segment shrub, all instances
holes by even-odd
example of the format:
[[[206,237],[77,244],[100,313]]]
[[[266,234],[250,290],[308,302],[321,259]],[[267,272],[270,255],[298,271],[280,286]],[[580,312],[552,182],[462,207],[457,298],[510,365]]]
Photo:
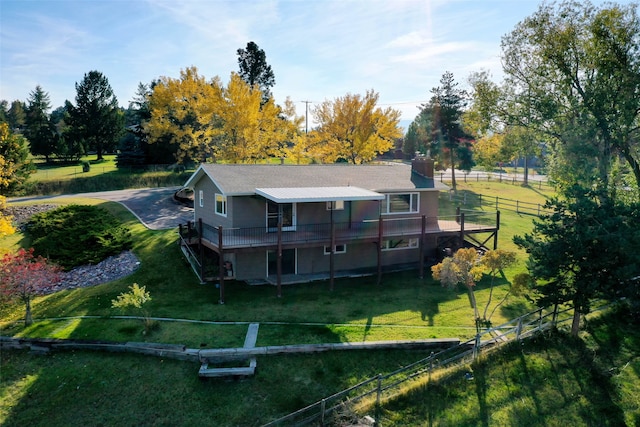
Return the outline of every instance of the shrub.
[[[117,218],[102,208],[91,206],[71,205],[34,215],[27,225],[26,230],[33,240],[32,244],[36,254],[48,258],[68,270],[74,266],[97,263],[109,256],[118,254],[124,250],[130,249],[132,245],[132,238],[129,229],[123,226]]]

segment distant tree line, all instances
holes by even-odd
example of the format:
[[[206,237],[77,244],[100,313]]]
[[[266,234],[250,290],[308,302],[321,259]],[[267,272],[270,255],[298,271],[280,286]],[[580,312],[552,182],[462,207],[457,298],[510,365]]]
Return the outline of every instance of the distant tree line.
[[[76,162],[82,157],[92,153],[99,162],[105,153],[117,153],[117,167],[143,168],[151,164],[168,164],[191,165],[201,162],[227,162],[240,163],[264,161],[271,158],[289,158],[296,162],[326,162],[345,161],[355,163],[367,162],[392,148],[402,133],[398,126],[399,112],[390,108],[383,110],[376,106],[378,96],[372,89],[364,96],[348,94],[333,101],[325,101],[313,113],[319,125],[308,134],[302,130],[303,117],[297,115],[295,105],[289,98],[281,105],[277,105],[271,93],[275,80],[274,72],[267,63],[265,52],[252,41],[243,49],[237,49],[239,71],[232,73],[226,85],[217,75],[207,81],[194,66],[182,70],[179,77],[161,77],[146,84],[141,82],[127,108],[121,108],[106,76],[98,71],[89,71],[76,86],[75,102],[68,101],[52,111],[50,95],[39,85],[30,93],[26,101],[0,102],[0,122],[6,123],[8,133],[18,138],[31,154],[50,162]]]

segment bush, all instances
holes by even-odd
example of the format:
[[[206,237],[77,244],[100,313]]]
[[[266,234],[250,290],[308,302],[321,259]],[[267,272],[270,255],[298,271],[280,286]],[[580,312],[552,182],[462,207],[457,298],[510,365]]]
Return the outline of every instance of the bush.
[[[102,208],[91,206],[71,205],[34,215],[28,223],[26,229],[27,233],[32,237],[34,250],[36,255],[41,255],[55,262],[67,270],[79,265],[98,263],[109,256],[117,254],[132,247],[132,238],[129,229],[123,226],[117,218]]]

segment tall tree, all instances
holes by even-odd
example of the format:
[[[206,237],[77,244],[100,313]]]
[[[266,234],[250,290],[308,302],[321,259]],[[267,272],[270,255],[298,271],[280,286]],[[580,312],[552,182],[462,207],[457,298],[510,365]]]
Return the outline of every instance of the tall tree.
[[[568,185],[578,182],[587,187],[597,182],[607,188],[612,163],[617,156],[624,158],[633,172],[637,185],[640,186],[640,53],[640,22],[637,3],[622,5],[607,3],[597,7],[588,2],[566,1],[559,3],[543,3],[535,13],[521,22],[502,41],[504,71],[506,76],[504,88],[504,111],[511,124],[527,127],[550,136],[555,159],[551,164],[551,170],[558,182]]]
[[[587,190],[577,185],[564,190],[562,196],[551,199],[546,205],[552,212],[541,216],[539,220],[534,220],[534,232],[514,237],[514,242],[529,253],[528,268],[532,277],[541,283],[537,288],[538,294],[537,301],[540,306],[569,303],[574,309],[572,332],[575,336],[578,332],[581,316],[588,313],[593,299],[598,298],[609,300],[617,298],[630,290],[625,284],[640,276],[640,231],[637,226],[640,221],[640,211],[637,206],[629,206],[618,203],[602,191]]]
[[[91,71],[85,74],[83,80],[75,85],[77,93],[75,106],[69,103],[69,124],[73,129],[73,138],[81,140],[88,149],[96,152],[97,160],[102,160],[104,152],[114,151],[123,131],[124,119],[123,114],[118,105],[117,99],[106,77],[98,71]]]
[[[246,49],[237,49],[239,70],[239,75],[245,82],[251,86],[257,85],[262,93],[262,99],[263,105],[272,96],[270,90],[275,84],[275,77],[271,67],[266,61],[266,55],[264,50],[260,49],[255,42],[251,41],[247,43]]]
[[[266,103],[262,103],[262,94],[255,86],[251,86],[233,72],[226,87],[217,76],[210,81],[199,75],[195,66],[181,72],[180,80],[164,77],[155,86],[149,102],[151,118],[144,126],[150,137],[150,142],[154,143],[160,138],[168,138],[179,147],[178,160],[182,162],[191,160],[203,162],[210,161],[253,162],[270,157],[281,157],[288,142],[292,140],[296,130],[295,123],[287,119],[289,108],[283,110],[270,98]]]
[[[161,141],[168,141],[176,147],[176,160],[180,163],[187,163],[192,161],[203,162],[215,160],[217,140],[217,129],[220,125],[219,112],[222,99],[222,84],[217,76],[209,81],[199,74],[197,68],[193,66],[180,71],[180,78],[162,77],[157,81],[149,98],[150,119],[142,125],[147,134],[149,144],[154,144]]]
[[[224,101],[221,105],[219,116],[221,120],[221,125],[219,129],[219,137],[221,142],[219,158],[235,163],[244,162],[253,162],[272,157],[283,157],[285,146],[295,131],[295,124],[283,117],[283,110],[270,98],[263,104],[262,93],[242,80],[239,75],[233,73],[228,84],[223,90]]]
[[[431,90],[433,96],[427,104],[422,105],[422,113],[430,117],[432,140],[442,146],[444,156],[441,158],[441,162],[450,166],[452,170],[452,188],[456,190],[455,168],[460,168],[464,170],[470,170],[473,165],[470,137],[463,129],[461,118],[467,103],[468,96],[465,90],[459,89],[452,73],[447,71],[441,76],[440,85]]]
[[[0,123],[0,194],[10,194],[15,192],[21,188],[28,178],[30,174],[34,172],[34,168],[32,162],[28,160],[29,153],[26,139],[21,135],[11,132],[7,123]]]
[[[146,151],[149,146],[147,142],[148,138],[147,133],[144,128],[144,124],[150,119],[149,98],[152,92],[151,87],[140,82],[135,93],[133,98],[129,103],[128,109],[125,112],[125,133],[119,142],[118,153],[116,160],[117,167],[140,167],[146,163]],[[166,161],[155,163],[171,163],[175,160],[172,156]],[[162,144],[156,144],[157,147]]]
[[[25,105],[22,101],[18,100],[14,100],[11,104],[9,109],[7,113],[7,119],[9,126],[12,131],[21,131],[26,123],[26,118]]]
[[[402,136],[402,132],[398,125],[400,112],[391,108],[383,109],[376,107],[379,96],[375,91],[369,89],[364,96],[350,94],[337,98],[333,101],[326,100],[313,110],[314,117],[318,124],[317,128],[308,134],[315,146],[314,152],[323,162],[333,162],[337,160],[341,160],[356,164],[364,163],[373,159],[376,155],[386,152],[394,146],[395,139]]]
[[[7,122],[8,124],[8,112],[9,106],[8,101],[3,99],[4,100],[0,100],[0,122]]]
[[[43,90],[41,86],[37,85],[35,89],[29,94],[28,103],[26,111],[26,120],[25,135],[29,141],[30,145],[30,150],[33,155],[39,155],[44,156],[47,163],[50,161],[50,157],[55,154],[58,147],[57,134],[54,126],[50,119],[48,112],[51,108],[49,94]]]

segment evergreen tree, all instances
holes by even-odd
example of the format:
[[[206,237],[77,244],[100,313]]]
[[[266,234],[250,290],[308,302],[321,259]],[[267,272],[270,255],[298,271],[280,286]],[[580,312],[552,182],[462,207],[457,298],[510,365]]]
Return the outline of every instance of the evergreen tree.
[[[58,141],[54,126],[50,119],[48,112],[51,108],[49,95],[39,85],[30,93],[26,113],[26,122],[25,135],[30,143],[30,151],[35,156],[40,155],[45,157],[47,164],[50,160],[50,157],[56,153]]]
[[[13,133],[9,128],[8,123],[0,123],[0,194],[9,194],[16,193],[23,185],[34,170],[32,163],[27,160],[29,153],[26,139],[21,135]]]
[[[433,95],[429,102],[423,105],[421,113],[428,117],[431,124],[431,138],[435,145],[442,147],[442,155],[439,159],[441,163],[446,164],[452,168],[452,188],[456,190],[455,168],[470,170],[474,164],[471,151],[470,136],[463,129],[461,120],[467,101],[467,92],[458,88],[452,72],[445,72],[440,81],[441,86],[436,87],[431,90]]]
[[[97,160],[102,160],[105,152],[114,151],[123,131],[124,116],[118,105],[117,99],[106,77],[98,71],[91,71],[86,74],[81,82],[76,84],[76,105],[68,104],[69,120],[69,126],[73,129],[70,135],[76,142],[82,142],[88,149],[96,152]]]
[[[262,93],[262,103],[265,104],[272,95],[269,89],[275,85],[275,77],[271,67],[266,61],[266,55],[264,50],[260,49],[255,42],[251,41],[247,43],[246,49],[237,49],[239,69],[239,76],[247,83],[251,86],[258,86]]]
[[[19,100],[14,100],[11,104],[9,109],[7,113],[7,119],[9,127],[12,131],[21,131],[25,125],[26,119],[25,106],[23,102]]]

